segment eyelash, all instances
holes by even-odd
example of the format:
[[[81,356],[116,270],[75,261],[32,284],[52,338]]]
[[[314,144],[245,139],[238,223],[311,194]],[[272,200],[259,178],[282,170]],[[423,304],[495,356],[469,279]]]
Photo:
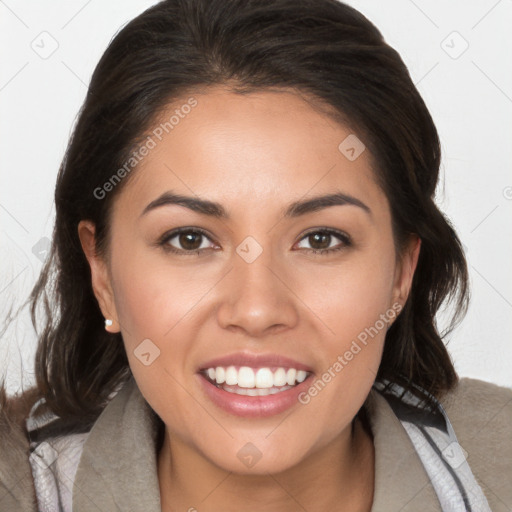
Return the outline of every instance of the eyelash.
[[[173,238],[180,234],[185,233],[200,234],[209,239],[211,239],[206,232],[199,228],[179,228],[163,235],[156,244],[164,249],[164,251],[176,254],[182,256],[200,255],[206,249],[188,250],[183,250],[177,249],[169,245],[168,242]],[[307,252],[322,255],[326,255],[340,251],[353,245],[351,239],[346,233],[330,228],[317,228],[304,234],[304,236],[298,241],[300,242],[311,235],[320,233],[322,234],[333,235],[341,240],[342,244],[338,247],[323,249],[305,249]]]

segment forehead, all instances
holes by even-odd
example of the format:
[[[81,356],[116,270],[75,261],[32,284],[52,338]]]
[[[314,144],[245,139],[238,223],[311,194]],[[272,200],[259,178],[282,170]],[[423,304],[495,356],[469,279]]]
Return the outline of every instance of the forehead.
[[[169,105],[146,133],[152,147],[137,165],[118,202],[128,204],[140,212],[148,203],[167,190],[203,197],[225,204],[229,213],[237,208],[280,206],[290,200],[328,192],[335,189],[373,203],[378,207],[385,207],[385,199],[374,178],[371,155],[348,126],[336,122],[307,97],[288,91],[261,91],[242,95],[218,88],[185,97]]]

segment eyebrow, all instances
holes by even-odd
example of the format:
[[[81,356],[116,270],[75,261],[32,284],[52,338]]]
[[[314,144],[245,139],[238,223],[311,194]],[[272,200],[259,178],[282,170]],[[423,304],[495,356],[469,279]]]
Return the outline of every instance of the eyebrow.
[[[194,197],[181,195],[171,191],[167,191],[147,205],[142,212],[140,217],[157,208],[170,205],[179,205],[198,213],[216,218],[229,220],[230,216],[225,209],[220,203]],[[294,218],[330,207],[341,205],[350,205],[358,207],[365,211],[367,214],[372,215],[371,209],[359,199],[341,192],[319,196],[317,196],[306,200],[291,202],[284,211],[283,216],[286,218]]]

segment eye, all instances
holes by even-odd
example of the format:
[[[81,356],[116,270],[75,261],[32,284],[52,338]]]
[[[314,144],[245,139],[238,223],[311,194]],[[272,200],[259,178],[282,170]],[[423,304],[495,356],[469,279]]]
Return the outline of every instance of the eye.
[[[324,228],[311,231],[304,237],[300,240],[305,240],[314,247],[311,249],[305,249],[310,253],[323,255],[339,251],[351,246],[352,244],[350,237],[345,233],[336,230]],[[333,246],[331,244],[334,237],[341,241],[341,244]]]
[[[207,243],[207,239],[212,243],[210,238],[204,230],[197,228],[188,228],[179,228],[163,235],[158,243],[165,251],[185,256],[194,255],[199,255],[208,249],[213,248]],[[352,245],[351,239],[346,233],[328,228],[317,229],[308,233],[300,241],[305,240],[312,245],[311,249],[304,249],[308,252],[323,255],[342,250]],[[332,246],[332,242],[337,238],[342,243]],[[218,248],[215,244],[213,249]],[[176,247],[176,244],[181,247]]]
[[[179,228],[163,235],[158,243],[166,251],[182,255],[190,255],[199,254],[210,248],[208,244],[204,245],[205,239],[210,240],[205,231],[198,228]],[[177,247],[170,242],[175,239],[174,243],[182,247]]]

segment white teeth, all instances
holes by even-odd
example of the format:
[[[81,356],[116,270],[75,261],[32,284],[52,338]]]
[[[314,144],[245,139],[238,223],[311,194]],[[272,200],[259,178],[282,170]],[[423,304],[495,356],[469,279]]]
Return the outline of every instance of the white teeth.
[[[238,374],[238,386],[245,388],[254,388],[255,384],[255,375],[253,369],[249,367],[240,367]]]
[[[274,388],[290,387],[302,382],[307,378],[308,372],[292,368],[286,369],[281,367],[273,371],[267,367],[263,367],[256,370],[250,367],[243,366],[238,369],[234,366],[224,367],[219,367],[213,368],[207,368],[206,373],[210,379],[218,384],[224,384],[227,386],[235,386],[247,390],[271,390]],[[259,394],[258,393],[239,393],[254,396]]]
[[[266,388],[271,388],[273,385],[273,374],[269,368],[261,368],[256,371],[255,383],[256,387],[261,389]]]
[[[225,382],[225,369],[222,367],[217,367],[216,370],[215,377],[212,378],[212,380],[216,380],[217,383],[221,384]]]
[[[286,385],[287,381],[286,380],[286,371],[282,368],[278,368],[274,373],[274,386],[282,386]]]
[[[294,385],[295,383],[296,376],[297,372],[294,368],[290,368],[287,372],[287,384],[290,385]]]
[[[234,385],[238,384],[238,373],[235,367],[231,366],[226,369],[225,376],[225,380],[226,384],[230,385]]]
[[[296,379],[299,383],[303,382],[306,378],[307,374],[307,372],[302,370],[300,370],[297,372]]]

